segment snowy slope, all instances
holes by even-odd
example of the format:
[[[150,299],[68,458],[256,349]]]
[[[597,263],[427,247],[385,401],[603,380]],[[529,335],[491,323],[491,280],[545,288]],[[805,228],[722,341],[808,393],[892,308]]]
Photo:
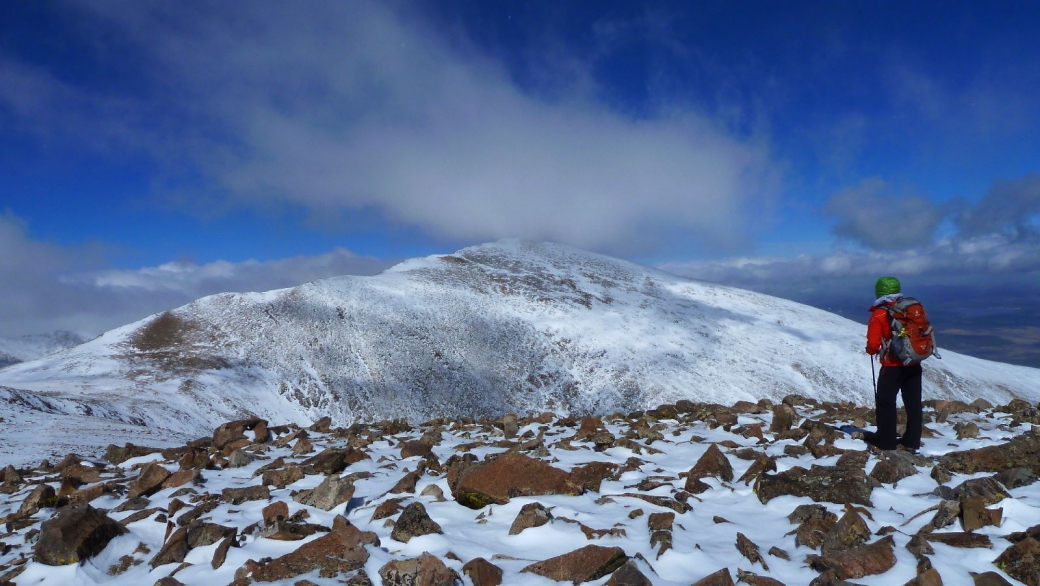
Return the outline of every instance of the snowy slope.
[[[14,364],[38,359],[62,350],[76,346],[90,339],[84,335],[73,332],[59,330],[52,333],[46,334],[30,335],[12,338],[0,337],[0,368]]]
[[[871,365],[863,351],[865,326],[807,306],[746,291],[689,280],[632,263],[556,245],[518,241],[505,241],[462,250],[452,255],[410,260],[374,277],[342,277],[266,293],[216,295],[124,327],[61,354],[0,370],[0,384],[52,402],[63,414],[92,416],[183,434],[202,434],[228,419],[255,414],[273,421],[310,422],[328,413],[341,425],[360,419],[492,416],[507,412],[608,412],[641,409],[682,399],[729,404],[797,393],[822,399],[872,404]],[[927,363],[926,398],[985,399],[1001,405],[1016,395],[1034,402],[1040,399],[1040,370],[994,363],[944,351],[943,360]]]

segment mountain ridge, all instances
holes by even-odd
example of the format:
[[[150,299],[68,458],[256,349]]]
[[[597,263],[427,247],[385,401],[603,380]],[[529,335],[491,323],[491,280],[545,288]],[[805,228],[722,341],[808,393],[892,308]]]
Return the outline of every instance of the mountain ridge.
[[[695,281],[636,264],[555,244],[509,240],[406,261],[373,277],[339,277],[263,293],[220,293],[119,328],[61,354],[0,371],[0,385],[76,407],[78,415],[86,407],[114,421],[160,427],[179,434],[200,433],[224,421],[249,415],[305,423],[329,414],[341,426],[358,419],[498,416],[507,412],[609,413],[631,411],[684,399],[725,404],[798,393],[824,400],[872,401],[870,362],[863,350],[865,326],[808,306],[747,291]],[[945,351],[943,360],[926,363],[925,397],[1004,403],[1015,396],[1035,400],[1040,393],[1040,370],[983,361]]]

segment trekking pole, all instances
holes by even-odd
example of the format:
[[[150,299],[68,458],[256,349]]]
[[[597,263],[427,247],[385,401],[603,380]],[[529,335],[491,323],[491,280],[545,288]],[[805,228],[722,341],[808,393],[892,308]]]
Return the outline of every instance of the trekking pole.
[[[875,399],[875,403],[877,400],[877,384],[874,364],[875,356],[871,354],[870,358],[871,362],[872,378],[873,387]]]

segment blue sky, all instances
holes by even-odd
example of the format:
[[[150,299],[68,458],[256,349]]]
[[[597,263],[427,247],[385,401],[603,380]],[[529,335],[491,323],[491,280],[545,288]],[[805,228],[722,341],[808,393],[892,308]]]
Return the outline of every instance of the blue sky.
[[[279,288],[338,274],[372,274],[401,259],[509,237],[556,241],[824,307],[855,319],[864,318],[875,278],[893,273],[941,319],[949,347],[977,355],[1040,366],[1040,45],[1040,5],[1032,2],[375,2],[192,2],[6,1],[0,26],[0,290],[0,337],[64,328],[95,333],[213,292]]]

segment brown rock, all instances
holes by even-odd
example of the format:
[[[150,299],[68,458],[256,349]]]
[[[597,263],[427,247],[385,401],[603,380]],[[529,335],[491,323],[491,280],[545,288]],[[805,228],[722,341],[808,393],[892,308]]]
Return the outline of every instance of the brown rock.
[[[1000,575],[996,572],[990,571],[982,573],[968,572],[972,577],[974,582],[974,586],[1014,586]]]
[[[322,452],[302,462],[301,466],[317,474],[323,474],[328,475],[341,473],[349,465],[369,458],[364,452],[351,448],[344,449],[334,448],[328,448]]]
[[[606,462],[594,461],[572,468],[571,472],[572,480],[584,487],[584,489],[599,492],[602,481],[607,478],[611,478],[616,472],[618,468],[617,464]]]
[[[994,561],[994,565],[1015,579],[1030,585],[1040,584],[1040,541],[1033,538],[1027,538],[1005,549]]]
[[[733,469],[727,457],[722,453],[717,444],[712,443],[691,470],[687,473],[688,483],[690,479],[699,479],[707,477],[715,477],[728,482],[733,480]]]
[[[190,483],[196,485],[200,485],[204,483],[203,477],[199,469],[178,470],[180,471],[171,474],[162,484],[162,488],[173,488],[183,486]]]
[[[442,533],[441,527],[429,517],[422,503],[414,502],[405,508],[397,520],[391,533],[391,538],[403,542],[407,542],[413,537],[425,535]]]
[[[761,558],[759,547],[742,533],[738,532],[737,537],[736,546],[739,552],[753,564],[758,563],[768,572],[768,567],[762,556]]]
[[[954,429],[957,433],[957,439],[961,440],[978,438],[979,434],[979,428],[975,423],[969,422],[962,422],[955,425]]]
[[[232,546],[236,545],[237,541],[236,535],[230,534],[223,538],[214,553],[211,563],[211,566],[214,570],[220,568],[226,560],[227,553]]]
[[[422,476],[421,470],[417,470],[406,474],[387,492],[394,494],[401,494],[403,493],[414,494],[418,482]]]
[[[738,482],[742,482],[746,486],[757,479],[760,474],[769,471],[775,472],[777,470],[775,458],[764,454],[759,454],[752,464],[738,480]]]
[[[221,425],[214,431],[212,443],[213,448],[219,451],[223,450],[229,445],[244,440],[249,444],[244,431],[254,429],[261,420],[256,418],[228,422]]]
[[[786,495],[808,497],[817,502],[830,502],[839,504],[852,503],[871,506],[870,494],[877,482],[867,477],[863,470],[837,467],[826,467],[813,465],[809,471],[797,466],[786,471],[774,475],[766,473],[760,474],[754,486],[754,490],[761,502],[766,503],[773,498]]]
[[[509,535],[516,535],[527,529],[544,525],[550,522],[553,518],[551,512],[540,503],[534,502],[523,506],[511,526],[509,531]]]
[[[896,559],[893,551],[894,545],[893,537],[889,535],[869,545],[863,545],[849,550],[822,556],[810,556],[810,567],[817,571],[833,571],[836,577],[840,579],[857,578],[884,573],[895,565]]]
[[[258,486],[254,485],[240,488],[226,488],[222,490],[222,497],[225,502],[236,505],[255,500],[270,500],[270,489],[266,486],[262,485]]]
[[[287,503],[283,501],[277,501],[265,507],[262,511],[262,517],[265,525],[271,525],[280,520],[283,521],[289,518],[289,511]]]
[[[306,543],[290,553],[273,560],[265,562],[249,561],[235,573],[236,579],[249,578],[256,582],[270,582],[284,580],[317,570],[321,577],[330,578],[342,573],[361,569],[370,556],[363,543],[358,538],[343,531],[336,531],[334,526],[333,532]]]
[[[37,513],[41,508],[57,506],[57,496],[55,490],[50,485],[44,484],[40,484],[34,488],[22,503],[18,511],[14,514],[14,518],[24,518],[29,517]]]
[[[691,586],[735,586],[732,577],[728,568],[723,568],[693,583]]]
[[[863,518],[854,510],[850,509],[839,519],[828,533],[823,542],[823,551],[824,555],[851,549],[867,542],[871,536],[870,530]]]
[[[171,475],[168,470],[156,462],[152,462],[145,466],[141,471],[138,477],[130,483],[127,498],[133,498],[139,496],[150,496],[162,488],[162,483]]]
[[[34,560],[42,564],[54,566],[73,564],[89,558],[101,552],[114,537],[126,533],[126,529],[103,513],[87,505],[70,505],[59,510],[55,516],[42,523],[38,540],[34,549]]]
[[[940,575],[936,569],[930,568],[904,584],[904,586],[943,586],[943,582]]]
[[[771,433],[778,433],[786,431],[792,428],[798,417],[797,412],[789,405],[782,403],[773,407],[773,415],[769,430]]]
[[[454,571],[446,567],[440,559],[426,552],[425,552],[417,558],[391,561],[384,565],[379,572],[385,586],[453,586],[454,582],[458,577]]]
[[[463,574],[469,577],[474,586],[498,586],[502,584],[503,571],[498,567],[483,558],[477,557],[463,565]]]
[[[323,417],[311,425],[308,429],[315,432],[320,433],[328,433],[330,429],[332,422],[331,417],[327,416]]]
[[[953,452],[942,456],[937,464],[949,472],[971,474],[978,472],[999,472],[1018,467],[1025,467],[1035,470],[1040,470],[1040,436],[1030,433],[1017,436],[1007,443],[960,452]]]
[[[104,458],[112,464],[120,464],[130,459],[155,453],[161,450],[158,448],[152,448],[135,446],[131,443],[127,443],[122,447],[111,444],[107,446]]]
[[[404,502],[405,498],[391,498],[378,505],[375,509],[371,520],[373,521],[390,517],[398,513],[402,508],[401,503]]]
[[[328,476],[313,490],[302,492],[292,498],[302,504],[328,511],[343,503],[350,501],[354,494],[355,488],[352,479],[333,474]]]
[[[927,533],[923,534],[924,539],[930,542],[942,543],[953,547],[966,548],[992,548],[992,543],[988,535],[965,532],[944,532],[942,533]]]
[[[648,526],[651,531],[672,531],[675,516],[675,512],[669,512],[665,513],[651,513],[648,518]]]
[[[301,466],[289,465],[282,469],[265,471],[262,475],[262,482],[264,485],[273,486],[280,489],[285,487],[304,478],[305,473]]]
[[[569,474],[546,463],[517,453],[506,453],[500,455],[493,460],[469,467],[460,475],[457,486],[453,490],[453,496],[458,503],[473,509],[479,509],[490,504],[506,504],[512,496],[533,496],[551,494],[581,494],[584,490]]]
[[[585,582],[595,580],[612,573],[627,561],[628,557],[620,547],[605,547],[594,545],[588,545],[581,548],[553,558],[532,564],[524,568],[521,572],[531,572],[558,581],[569,581],[575,583]]]
[[[639,569],[633,560],[629,560],[612,574],[604,586],[653,586],[653,584]]]
[[[738,569],[737,572],[738,578],[738,582],[747,584],[750,586],[786,586],[781,582],[772,578],[755,574],[755,573]]]

